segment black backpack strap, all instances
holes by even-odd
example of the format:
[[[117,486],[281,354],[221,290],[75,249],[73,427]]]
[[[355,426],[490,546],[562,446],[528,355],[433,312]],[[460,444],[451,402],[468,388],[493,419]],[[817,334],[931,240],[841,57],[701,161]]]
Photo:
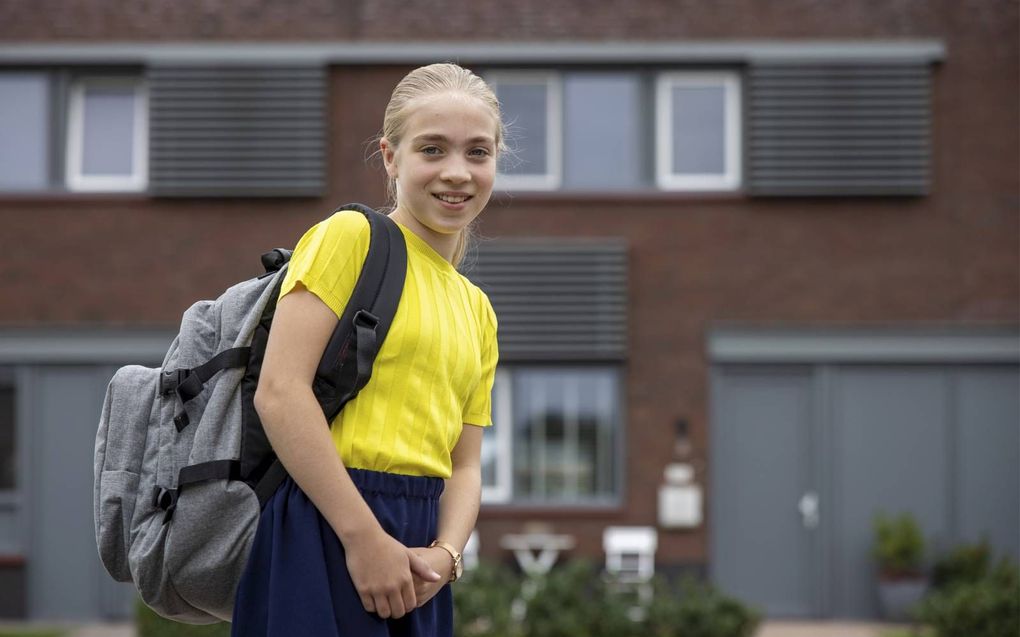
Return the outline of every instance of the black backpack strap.
[[[407,262],[406,243],[400,230],[392,219],[360,204],[350,204],[339,209],[362,211],[370,223],[371,235],[369,252],[354,290],[318,365],[313,389],[329,423],[347,403],[369,382],[374,361],[394,319],[405,283]]]
[[[221,351],[205,363],[194,368],[188,369],[180,369],[164,373],[162,386],[165,393],[175,390],[183,404],[193,399],[200,394],[205,384],[218,372],[224,369],[247,366],[251,347],[239,347]]]
[[[313,384],[313,391],[329,424],[340,411],[369,381],[375,359],[392,324],[404,287],[407,265],[406,243],[402,233],[394,221],[364,205],[355,203],[341,206],[336,210],[355,210],[365,215],[370,225],[370,245],[360,276],[319,362]],[[268,449],[268,442],[255,413],[246,416],[259,427],[257,433],[253,429],[245,433],[245,459],[253,466],[245,477],[254,488],[261,506],[265,505],[288,475],[277,457],[268,465],[258,449],[262,444]]]
[[[255,486],[255,493],[259,501],[260,509],[264,507],[272,497],[288,475],[280,460],[275,458],[269,468]]]
[[[236,460],[214,460],[187,466],[180,469],[176,489],[167,489],[159,486],[155,487],[153,497],[153,506],[161,509],[165,512],[163,522],[165,524],[170,521],[176,508],[181,490],[190,485],[212,479],[218,479],[235,480],[240,479],[240,462]]]
[[[194,368],[182,368],[174,370],[166,370],[160,378],[160,391],[165,396],[177,392],[182,405],[197,397],[203,390],[205,385],[216,373],[225,369],[238,367],[243,368],[247,365],[251,347],[240,347],[224,350],[205,363]],[[178,433],[191,423],[187,412],[183,410],[174,417],[173,421]]]

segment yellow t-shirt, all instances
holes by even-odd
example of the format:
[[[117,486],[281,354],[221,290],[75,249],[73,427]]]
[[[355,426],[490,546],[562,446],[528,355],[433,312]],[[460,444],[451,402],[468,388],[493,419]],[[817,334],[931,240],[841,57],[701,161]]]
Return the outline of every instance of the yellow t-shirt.
[[[452,471],[451,452],[459,438],[464,423],[491,426],[491,394],[497,360],[496,317],[487,296],[411,230],[398,223],[407,243],[408,262],[405,284],[396,315],[375,362],[370,382],[343,408],[332,423],[332,437],[345,466],[400,474],[451,477]],[[360,275],[371,238],[368,221],[359,211],[340,211],[309,229],[295,248],[280,293],[280,299],[300,282],[340,317]]]

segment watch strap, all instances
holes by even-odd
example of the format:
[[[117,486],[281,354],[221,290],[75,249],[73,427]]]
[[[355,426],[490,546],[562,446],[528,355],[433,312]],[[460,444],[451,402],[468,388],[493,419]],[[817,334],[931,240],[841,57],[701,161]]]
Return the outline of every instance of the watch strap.
[[[453,569],[450,581],[452,582],[458,580],[458,567],[462,560],[462,554],[458,551],[451,544],[438,540],[434,540],[429,548],[438,547],[443,549],[449,553],[454,562]]]

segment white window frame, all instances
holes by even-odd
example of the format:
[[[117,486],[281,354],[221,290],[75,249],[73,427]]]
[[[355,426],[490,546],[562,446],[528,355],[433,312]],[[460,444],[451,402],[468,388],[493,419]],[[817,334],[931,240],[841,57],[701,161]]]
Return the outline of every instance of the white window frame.
[[[735,72],[672,72],[660,74],[657,78],[656,103],[656,180],[659,188],[665,190],[709,191],[714,190],[737,190],[741,185],[741,138],[741,89],[739,75]],[[677,86],[709,86],[716,87],[721,85],[724,89],[725,101],[725,142],[726,164],[724,173],[675,173],[672,166],[673,150],[672,116],[673,112],[672,89]]]
[[[147,188],[148,176],[148,92],[145,83],[139,78],[92,77],[79,79],[72,83],[69,94],[66,167],[68,188],[73,191],[92,192],[120,192],[143,191]],[[135,115],[134,120],[132,170],[131,175],[82,175],[85,89],[94,86],[132,87],[135,92]]]
[[[535,174],[513,175],[497,174],[494,187],[501,190],[536,190],[545,191],[560,189],[562,178],[562,82],[559,72],[547,72],[512,71],[510,72],[495,72],[484,75],[487,82],[498,93],[498,85],[517,84],[545,84],[547,97],[546,112],[546,162],[547,172],[543,174]]]
[[[513,426],[511,374],[508,370],[496,370],[494,389],[497,395],[498,411],[493,414],[493,421],[496,449],[496,485],[482,486],[481,501],[485,504],[499,504],[511,502],[512,496]]]
[[[493,390],[496,394],[497,410],[493,414],[496,455],[495,485],[482,485],[481,501],[483,505],[499,505],[554,508],[577,506],[590,507],[618,506],[624,486],[624,466],[626,460],[622,445],[626,435],[624,422],[617,423],[613,436],[618,436],[616,445],[611,445],[603,450],[595,460],[596,464],[604,460],[612,463],[618,474],[611,487],[611,493],[573,501],[568,491],[563,499],[521,497],[514,491],[514,456],[515,422],[513,410],[514,389],[513,380],[514,372],[512,368],[497,370]],[[620,387],[617,383],[617,393],[613,399],[622,410]],[[622,383],[621,371],[617,370],[616,382]]]

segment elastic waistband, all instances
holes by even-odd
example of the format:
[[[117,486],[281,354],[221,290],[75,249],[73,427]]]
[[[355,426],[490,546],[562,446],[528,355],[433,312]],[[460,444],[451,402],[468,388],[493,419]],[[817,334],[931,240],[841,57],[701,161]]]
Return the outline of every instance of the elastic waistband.
[[[353,468],[346,468],[349,474],[357,488],[361,491],[388,495],[434,499],[439,497],[442,493],[446,482],[441,478],[435,477],[398,474]]]

